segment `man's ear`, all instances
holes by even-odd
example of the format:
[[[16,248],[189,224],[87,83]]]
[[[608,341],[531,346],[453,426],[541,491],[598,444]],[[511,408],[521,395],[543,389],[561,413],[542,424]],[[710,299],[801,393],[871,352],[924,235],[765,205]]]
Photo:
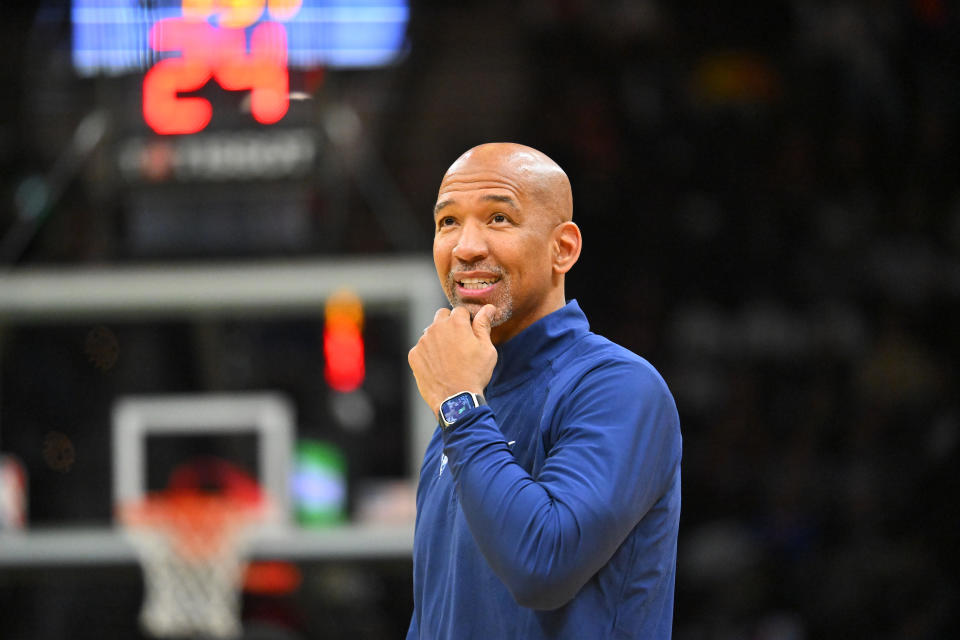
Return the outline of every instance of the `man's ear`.
[[[582,246],[582,238],[581,233],[577,225],[571,221],[560,223],[554,230],[553,237],[554,250],[553,263],[554,272],[558,274],[565,274],[572,268],[579,258]]]

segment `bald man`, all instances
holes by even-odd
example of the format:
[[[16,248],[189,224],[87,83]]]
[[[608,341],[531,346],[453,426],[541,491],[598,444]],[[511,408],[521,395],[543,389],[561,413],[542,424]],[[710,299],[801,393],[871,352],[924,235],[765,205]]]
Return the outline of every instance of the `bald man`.
[[[407,639],[538,639],[669,638],[671,634],[680,498],[681,437],[676,406],[662,378],[646,360],[592,332],[577,301],[565,302],[565,275],[579,259],[582,239],[573,214],[570,182],[560,167],[543,153],[523,145],[501,143],[476,146],[456,160],[442,179],[435,208],[434,262],[452,309],[440,309],[408,356],[421,395],[441,423],[426,451],[417,492],[417,518],[414,548],[414,610]]]

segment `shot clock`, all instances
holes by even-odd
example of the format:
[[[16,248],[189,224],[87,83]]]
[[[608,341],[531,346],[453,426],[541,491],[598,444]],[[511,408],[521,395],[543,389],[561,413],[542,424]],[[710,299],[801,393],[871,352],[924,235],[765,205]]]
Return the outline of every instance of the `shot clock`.
[[[179,94],[202,89],[211,79],[227,90],[251,91],[251,115],[260,124],[272,124],[283,118],[289,108],[289,80],[286,31],[281,23],[272,21],[261,22],[251,29],[248,52],[245,26],[229,27],[211,25],[201,13],[189,14],[184,6],[184,17],[161,20],[151,28],[149,42],[153,50],[179,52],[180,56],[162,59],[146,73],[143,83],[143,118],[152,129],[159,134],[189,134],[204,130],[211,118],[214,109],[209,101],[200,97],[184,97]],[[220,21],[229,24],[242,24],[239,18],[226,11]]]
[[[196,92],[212,85],[229,92],[249,92],[251,122],[269,126],[282,120],[289,110],[290,72],[350,68],[372,68],[393,64],[403,53],[409,11],[406,0],[152,0],[73,0],[71,13],[73,66],[80,76],[117,75],[142,72],[142,119],[156,134],[188,134],[200,132],[209,124],[217,106]]]

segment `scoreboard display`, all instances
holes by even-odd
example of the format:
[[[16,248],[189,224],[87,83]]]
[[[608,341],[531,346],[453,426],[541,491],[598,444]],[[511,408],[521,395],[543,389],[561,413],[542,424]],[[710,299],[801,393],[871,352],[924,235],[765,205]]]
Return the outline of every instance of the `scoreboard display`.
[[[377,90],[380,69],[399,63],[407,51],[408,0],[72,0],[70,15],[70,63],[77,80],[96,86],[96,109],[106,112],[111,130],[99,152],[102,161],[96,189],[110,196],[123,255],[140,260],[291,255],[336,251],[345,236],[345,220],[356,219],[354,194],[370,181],[351,180],[344,150],[375,114],[362,111],[377,102],[364,93]],[[334,77],[349,77],[349,95]]]
[[[80,76],[111,75],[143,72],[142,111],[144,122],[158,134],[188,134],[202,131],[210,121],[214,106],[204,97],[186,95],[213,83],[224,90],[249,92],[251,117],[260,124],[274,124],[283,118],[289,108],[289,74],[291,69],[378,67],[391,64],[402,55],[408,14],[407,0],[158,0],[152,3],[135,0],[74,0],[71,10],[73,66]]]
[[[159,60],[176,54],[153,49],[150,45],[150,33],[156,24],[167,21],[208,23],[212,28],[226,31],[241,28],[248,37],[260,24],[267,23],[280,27],[286,38],[288,64],[291,69],[329,68],[333,69],[381,67],[395,63],[403,55],[409,11],[407,0],[73,0],[71,7],[73,65],[78,74],[88,77],[100,74],[114,75],[147,71]]]
[[[285,116],[289,106],[290,68],[380,66],[394,61],[402,49],[408,10],[403,2],[328,2],[300,0],[182,0],[178,2],[157,2],[153,9],[144,9],[139,2],[74,1],[73,17],[73,63],[80,74],[128,72],[147,67],[143,80],[143,120],[158,134],[192,134],[205,129],[213,113],[213,105],[205,97],[182,95],[200,90],[211,82],[228,91],[249,91],[251,117],[261,124],[274,124]]]

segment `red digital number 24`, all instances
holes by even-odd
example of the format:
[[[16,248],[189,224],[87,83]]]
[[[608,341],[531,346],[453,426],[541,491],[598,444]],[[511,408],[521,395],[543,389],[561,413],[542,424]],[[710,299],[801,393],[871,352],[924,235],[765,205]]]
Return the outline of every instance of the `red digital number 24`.
[[[217,28],[202,20],[181,18],[159,20],[150,30],[150,47],[157,51],[179,51],[182,56],[161,60],[146,73],[143,85],[143,113],[146,123],[158,134],[188,134],[197,132],[206,127],[212,116],[213,106],[204,98],[178,95],[200,89],[213,77],[224,90],[251,90],[251,112],[255,120],[263,124],[272,124],[283,118],[289,108],[289,79],[287,67],[287,41],[285,28],[277,22],[262,22],[252,29],[248,54],[245,30],[238,28]]]

